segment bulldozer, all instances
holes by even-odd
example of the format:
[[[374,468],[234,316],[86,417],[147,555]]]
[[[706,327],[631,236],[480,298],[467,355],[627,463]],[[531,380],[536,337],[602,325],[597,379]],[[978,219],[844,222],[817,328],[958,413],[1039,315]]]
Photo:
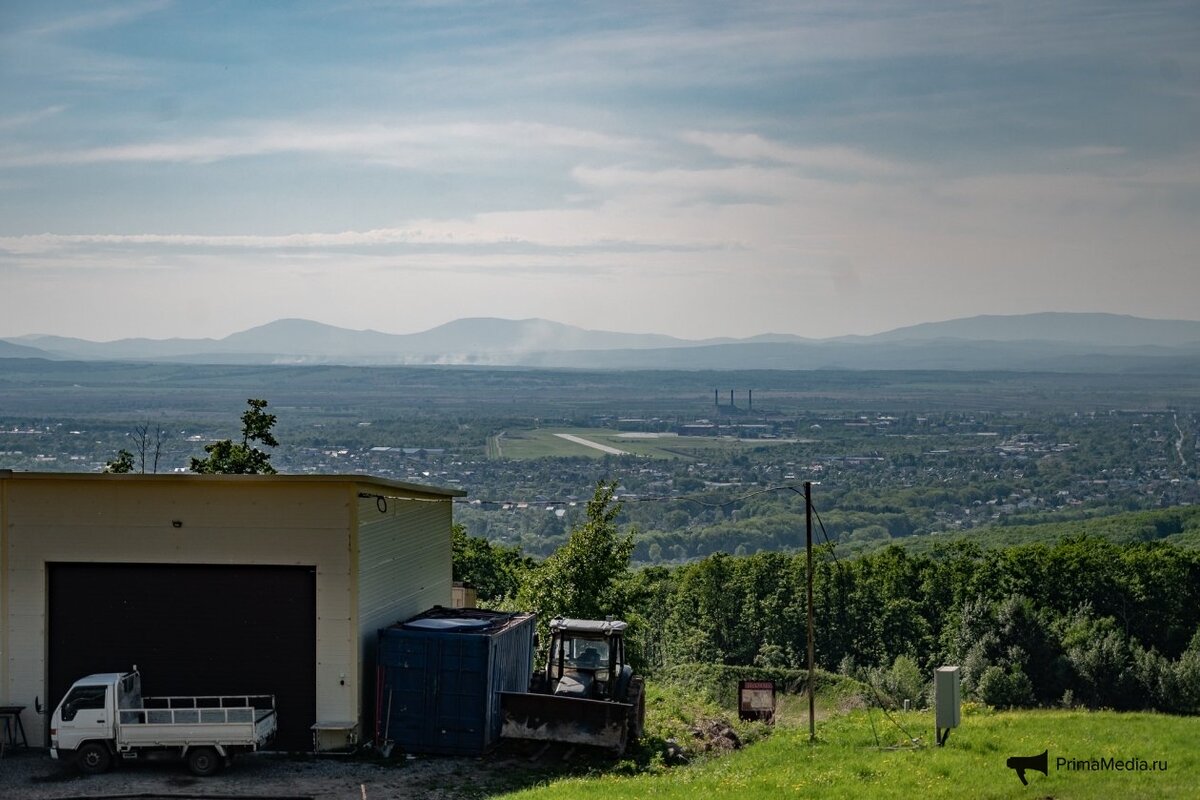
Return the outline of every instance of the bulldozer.
[[[624,636],[628,624],[618,620],[586,620],[557,617],[549,622],[550,639],[544,668],[534,673],[528,692],[501,692],[502,736],[515,739],[526,739],[594,746],[619,754],[642,736],[645,713],[644,680],[632,672],[626,656]]]

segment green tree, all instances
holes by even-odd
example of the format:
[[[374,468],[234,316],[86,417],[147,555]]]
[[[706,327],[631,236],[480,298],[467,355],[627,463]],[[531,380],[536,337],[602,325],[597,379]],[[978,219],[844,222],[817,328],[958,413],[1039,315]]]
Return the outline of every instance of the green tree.
[[[453,580],[467,583],[475,588],[480,599],[489,602],[501,602],[516,595],[524,575],[531,567],[532,561],[522,556],[519,549],[494,545],[484,538],[469,536],[462,525],[456,524],[452,528]]]
[[[745,629],[741,624],[741,599],[734,590],[734,558],[722,553],[718,553],[680,569],[668,619],[668,657],[672,663],[749,663],[738,659],[746,655],[740,646]]]
[[[254,441],[269,447],[277,447],[278,442],[270,430],[276,423],[276,415],[264,411],[268,404],[266,400],[250,398],[247,402],[250,408],[242,414],[242,441],[239,445],[229,439],[218,441],[205,446],[206,458],[202,459],[192,457],[189,468],[194,472],[204,474],[275,474],[276,470],[269,463],[271,455],[251,445]]]
[[[122,448],[113,460],[106,462],[104,470],[105,473],[123,474],[133,472],[134,466],[134,455],[128,450]]]
[[[1007,670],[997,665],[992,665],[985,670],[979,680],[978,693],[982,700],[989,705],[1000,708],[1027,707],[1034,704],[1034,693],[1031,681],[1020,668],[1015,666]]]
[[[521,607],[536,611],[542,621],[557,615],[589,619],[603,619],[606,615],[627,616],[627,586],[630,559],[634,548],[633,533],[621,535],[615,521],[621,510],[621,503],[614,498],[616,484],[598,483],[593,497],[587,504],[586,519],[572,530],[566,543],[536,567],[522,585],[517,599]]]

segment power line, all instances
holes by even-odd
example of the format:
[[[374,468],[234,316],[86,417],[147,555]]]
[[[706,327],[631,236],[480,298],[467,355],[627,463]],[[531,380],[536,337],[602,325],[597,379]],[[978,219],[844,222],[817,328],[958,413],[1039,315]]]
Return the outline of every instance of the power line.
[[[912,737],[911,733],[897,720],[890,714],[885,705],[878,689],[868,677],[867,684],[870,688],[875,700],[884,716],[898,729],[906,736],[909,742],[916,746],[919,740]],[[836,549],[829,537],[816,507],[810,500],[809,505],[817,519],[823,537],[829,548],[829,552],[840,570],[842,565],[836,554]],[[879,737],[874,724],[870,703],[867,706],[868,715],[877,747],[880,747]]]

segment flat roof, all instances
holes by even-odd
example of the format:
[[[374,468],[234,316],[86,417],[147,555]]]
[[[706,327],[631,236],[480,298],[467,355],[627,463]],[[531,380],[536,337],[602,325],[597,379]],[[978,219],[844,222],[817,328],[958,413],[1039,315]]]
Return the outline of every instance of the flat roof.
[[[115,481],[211,483],[251,483],[328,484],[332,483],[365,485],[402,494],[404,496],[423,496],[450,498],[466,496],[467,491],[399,481],[363,474],[306,474],[242,475],[175,473],[148,474],[134,473],[115,474],[109,473],[43,472],[0,469],[0,480],[32,480]]]

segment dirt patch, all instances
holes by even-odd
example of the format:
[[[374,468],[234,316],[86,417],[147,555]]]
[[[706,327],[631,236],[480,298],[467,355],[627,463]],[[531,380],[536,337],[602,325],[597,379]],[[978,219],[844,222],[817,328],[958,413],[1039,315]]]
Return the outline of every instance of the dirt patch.
[[[0,761],[0,796],[17,800],[54,800],[138,798],[142,800],[157,798],[219,800],[384,800],[400,797],[416,800],[469,800],[543,781],[562,768],[558,765],[549,771],[525,759],[502,753],[481,758],[403,757],[387,762],[283,757],[261,754],[238,757],[232,766],[213,777],[200,779],[189,776],[182,762],[170,761],[124,764],[104,775],[83,776],[71,767],[50,759],[44,751],[9,753]]]
[[[727,721],[720,719],[705,720],[690,729],[695,741],[693,745],[695,751],[705,753],[714,752],[724,752],[742,748],[742,740],[737,733]]]

